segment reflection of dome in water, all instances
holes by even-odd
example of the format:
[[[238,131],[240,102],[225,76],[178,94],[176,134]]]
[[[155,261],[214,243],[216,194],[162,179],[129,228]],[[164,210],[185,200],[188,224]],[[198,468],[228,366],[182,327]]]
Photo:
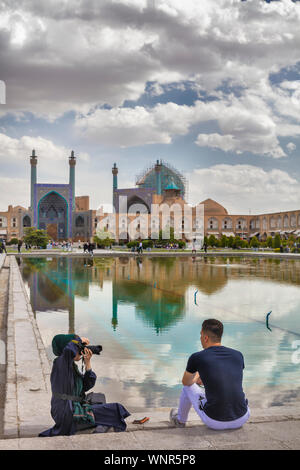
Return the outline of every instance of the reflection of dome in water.
[[[126,281],[124,282],[119,282],[114,286],[113,293],[115,301],[128,302],[135,305],[138,317],[139,315],[145,323],[155,328],[157,333],[175,324],[183,317],[185,304],[183,296],[166,294],[160,291],[151,285],[144,284],[137,281]]]
[[[44,277],[39,276],[38,279],[38,292],[40,296],[50,304],[51,304],[55,303],[64,298],[65,294],[65,293],[60,287],[56,285],[44,276]]]
[[[219,269],[209,265],[202,266],[201,271],[198,276],[195,280],[195,285],[198,289],[200,291],[205,294],[210,295],[223,289],[227,283],[228,279],[226,271],[227,267]]]
[[[207,200],[201,202],[204,206],[204,215],[228,215],[228,213],[226,209],[221,205],[215,201],[211,199],[205,199]]]

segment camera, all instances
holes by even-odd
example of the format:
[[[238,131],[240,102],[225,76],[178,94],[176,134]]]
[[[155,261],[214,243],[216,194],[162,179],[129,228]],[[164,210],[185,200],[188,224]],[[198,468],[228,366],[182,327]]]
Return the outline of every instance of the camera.
[[[100,353],[102,350],[102,346],[100,345],[88,345],[85,343],[80,342],[77,344],[78,348],[79,354],[83,354],[84,352],[84,348],[87,348],[91,350],[93,354],[100,355]]]

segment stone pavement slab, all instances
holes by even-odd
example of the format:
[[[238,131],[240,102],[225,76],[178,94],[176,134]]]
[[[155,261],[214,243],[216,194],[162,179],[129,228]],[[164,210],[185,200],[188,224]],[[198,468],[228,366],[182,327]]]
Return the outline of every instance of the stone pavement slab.
[[[300,441],[299,436],[300,422],[296,420],[291,428],[288,422],[282,427],[276,423],[250,423],[237,430],[213,431],[202,425],[188,427],[183,429],[173,428],[165,428],[153,430],[146,430],[118,433],[96,434],[89,434],[70,436],[62,436],[50,438],[24,438],[0,440],[0,450],[113,450],[172,450],[235,450],[239,449],[260,450],[283,450],[300,449]],[[285,434],[289,427],[289,435]]]

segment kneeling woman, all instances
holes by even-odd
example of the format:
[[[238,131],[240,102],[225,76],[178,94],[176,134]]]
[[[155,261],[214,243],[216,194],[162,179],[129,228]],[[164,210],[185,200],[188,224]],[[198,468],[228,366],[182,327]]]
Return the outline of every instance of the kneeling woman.
[[[82,357],[77,346],[78,342],[83,342],[89,344],[88,338],[81,338],[75,335],[57,335],[53,338],[52,345],[53,353],[57,356],[54,360],[50,379],[52,392],[51,407],[51,415],[56,424],[53,427],[39,434],[40,437],[46,437],[62,435],[74,435],[79,429],[91,427],[95,428],[95,433],[100,432],[105,432],[111,427],[117,432],[126,431],[126,425],[125,420],[130,414],[120,403],[95,404],[91,405],[82,400],[78,400],[79,397],[84,397],[84,393],[89,390],[95,385],[96,379],[96,375],[91,368],[91,359],[92,353],[89,348],[85,348],[84,353],[85,373],[81,374],[76,364]]]

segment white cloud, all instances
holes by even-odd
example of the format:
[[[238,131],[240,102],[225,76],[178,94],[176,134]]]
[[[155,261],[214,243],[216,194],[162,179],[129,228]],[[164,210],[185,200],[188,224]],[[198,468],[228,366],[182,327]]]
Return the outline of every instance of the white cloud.
[[[178,134],[183,135],[187,133],[193,117],[193,110],[186,106],[179,106],[173,103],[159,104],[154,108],[146,108],[138,106],[134,108],[114,108],[109,110],[105,109],[98,109],[93,113],[83,116],[78,116],[76,122],[76,126],[81,135],[87,138],[102,144],[115,145],[121,147],[126,147],[158,143],[167,144],[171,142],[172,136]]]
[[[49,165],[49,161],[66,161],[70,155],[71,151],[65,147],[57,145],[53,142],[40,136],[36,137],[28,136],[22,136],[20,139],[12,138],[4,134],[0,134],[0,163],[4,163],[8,160],[22,161],[31,155],[32,149],[35,149],[37,155],[42,157],[42,160],[46,161],[46,164]],[[89,155],[85,151],[75,156],[81,160],[88,161],[89,159]]]
[[[38,182],[57,183],[69,183],[69,164],[68,160],[71,150],[63,146],[56,145],[55,143],[48,139],[41,137],[24,136],[18,139],[10,137],[4,134],[0,134],[0,164],[3,170],[1,176],[0,182],[1,198],[1,206],[3,210],[10,204],[28,207],[29,203],[30,179],[30,156],[34,148],[38,159],[37,173],[38,177]],[[79,164],[89,163],[89,155],[83,152],[76,155]],[[18,177],[19,172],[28,177],[22,178]]]
[[[286,145],[286,146],[289,152],[293,152],[296,148],[296,145],[294,143],[290,142]]]
[[[24,178],[6,177],[0,176],[0,188],[1,192],[0,207],[0,211],[7,211],[8,206],[11,205],[15,206],[20,205],[26,208],[30,205],[30,182]]]
[[[135,0],[88,2],[77,0],[66,2],[55,0],[45,3],[32,0],[4,0],[1,4],[1,61],[8,89],[8,102],[5,110],[28,111],[53,118],[70,109],[84,112],[96,105],[106,103],[119,107],[127,99],[137,99],[143,91],[147,81],[157,81],[157,91],[161,84],[170,81],[191,80],[206,90],[213,90],[225,82],[255,90],[259,80],[268,78],[269,73],[294,65],[299,59],[299,48],[300,38],[299,23],[300,15],[298,5],[288,0],[267,4],[263,2],[232,0],[219,0],[217,8],[210,0],[162,0],[157,0],[155,9],[146,8],[146,1]]]
[[[246,94],[239,99],[232,95],[223,100],[206,102],[196,101],[194,106],[178,105],[174,103],[159,104],[152,108],[144,108],[139,106],[134,108],[125,108],[99,109],[91,113],[77,117],[76,126],[82,136],[100,143],[115,146],[126,147],[159,143],[167,144],[171,142],[173,137],[177,135],[187,135],[193,125],[209,121],[215,121],[218,125],[222,134],[217,133],[209,134],[200,134],[196,140],[196,144],[200,146],[206,146],[239,153],[247,151],[255,154],[266,155],[276,158],[287,156],[277,140],[277,123],[272,117],[270,109],[263,100],[258,97]],[[300,127],[295,126],[300,132]]]
[[[203,169],[198,169],[187,175],[189,182],[189,193],[193,199],[189,202],[193,204],[198,203],[207,198],[211,198],[215,200],[225,207],[229,213],[238,214],[249,214],[249,209],[254,214],[269,212],[291,210],[299,208],[300,191],[300,184],[298,180],[292,177],[286,172],[276,169],[267,171],[262,168],[251,165],[236,165],[220,164]]]

